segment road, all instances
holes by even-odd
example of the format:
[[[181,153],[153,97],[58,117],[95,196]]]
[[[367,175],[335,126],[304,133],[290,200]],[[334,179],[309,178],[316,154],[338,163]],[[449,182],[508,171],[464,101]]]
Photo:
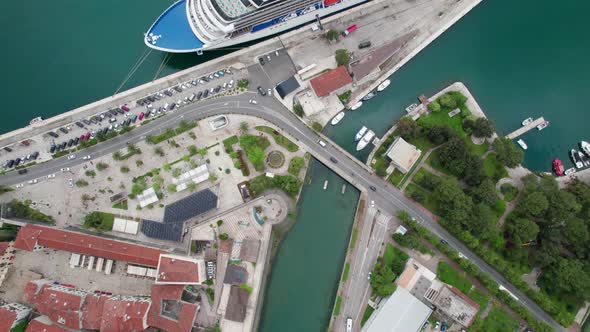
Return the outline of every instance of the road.
[[[288,133],[306,147],[310,154],[359,189],[368,193],[370,200],[374,200],[378,209],[386,214],[394,215],[401,210],[405,210],[438,237],[448,242],[449,246],[461,252],[482,271],[488,274],[497,282],[505,287],[520,299],[520,303],[526,306],[537,319],[547,323],[559,331],[566,331],[538,306],[462,243],[456,239],[434,220],[431,214],[422,207],[411,200],[391,184],[375,175],[367,166],[355,159],[334,143],[325,137],[321,138],[328,143],[324,148],[317,143],[320,137],[274,98],[257,96],[255,92],[249,91],[240,95],[202,101],[182,107],[174,112],[143,126],[139,126],[132,131],[86,149],[78,154],[96,157],[112,153],[123,148],[129,143],[136,143],[142,140],[148,135],[154,135],[162,132],[167,128],[177,126],[181,120],[197,120],[216,115],[235,113],[259,117],[272,123]],[[79,158],[69,161],[65,156],[47,162],[29,167],[27,174],[21,175],[14,171],[0,176],[0,185],[12,185],[58,172],[62,167],[73,167],[85,162]],[[255,97],[259,104],[253,105],[247,101]],[[329,159],[334,158],[337,162],[333,162]],[[358,236],[366,236],[364,232]]]

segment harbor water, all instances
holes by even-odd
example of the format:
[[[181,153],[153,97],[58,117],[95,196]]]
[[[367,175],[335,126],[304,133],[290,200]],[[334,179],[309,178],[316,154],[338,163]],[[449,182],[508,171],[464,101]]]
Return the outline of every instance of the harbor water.
[[[352,139],[359,128],[364,124],[381,136],[420,94],[431,95],[454,81],[463,81],[502,135],[517,128],[524,118],[544,116],[552,124],[540,133],[535,129],[523,137],[529,147],[525,155],[525,165],[533,170],[549,171],[552,157],[559,157],[567,167],[572,167],[567,152],[582,139],[590,140],[590,134],[585,123],[590,71],[590,40],[587,36],[585,13],[590,12],[590,3],[582,1],[556,2],[547,0],[485,1],[395,74],[387,90],[366,103],[360,110],[348,113],[338,126],[326,128],[327,134],[350,151],[354,151]],[[5,46],[0,58],[3,67],[1,132],[23,127],[35,116],[49,117],[113,94],[145,52],[143,33],[172,1],[108,0],[81,3],[73,0],[51,2],[1,1],[0,8],[5,14],[0,19],[0,37]],[[264,331],[324,331],[328,324],[351,227],[358,192],[347,189],[343,196],[340,192],[342,180],[320,165],[315,165],[309,173],[313,183],[305,186],[296,223],[279,248],[267,288],[260,329]],[[166,55],[153,51],[123,88],[129,88],[153,79]],[[223,54],[228,51],[218,51],[199,56],[194,54],[174,55],[163,67],[160,76],[180,70]],[[356,155],[364,159],[369,152],[367,148]],[[324,179],[330,180],[328,190],[322,190]]]

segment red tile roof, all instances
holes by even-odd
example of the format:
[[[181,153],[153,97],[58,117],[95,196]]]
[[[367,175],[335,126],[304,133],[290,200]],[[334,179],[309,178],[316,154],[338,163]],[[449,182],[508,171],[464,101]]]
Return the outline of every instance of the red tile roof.
[[[47,316],[52,321],[73,329],[81,329],[80,311],[84,296],[69,293],[58,289],[54,289],[52,284],[47,284],[42,286],[41,290],[35,295],[32,303],[36,305],[37,311],[42,314]]]
[[[152,285],[152,289],[151,293],[152,303],[148,316],[148,325],[170,332],[190,332],[196,316],[197,312],[197,304],[184,302],[180,300],[184,287],[183,285]],[[178,301],[181,307],[178,313],[178,320],[172,319],[162,315],[161,316],[163,300]]]
[[[327,95],[336,90],[340,89],[348,84],[352,83],[352,78],[349,74],[346,66],[342,65],[335,69],[325,73],[317,77],[312,79],[310,82],[317,96],[322,97]]]
[[[15,247],[24,250],[32,251],[36,243],[43,246],[55,249],[87,255],[95,256],[147,266],[156,267],[158,263],[158,258],[160,254],[165,252],[158,249],[133,244],[125,242],[112,240],[84,234],[47,227],[36,225],[28,224],[20,229],[15,242]]]
[[[0,332],[9,332],[11,329],[13,324],[17,317],[16,313],[7,309],[1,308],[0,309]]]
[[[99,330],[101,326],[101,320],[103,309],[104,303],[107,299],[107,297],[94,294],[87,294],[83,305],[81,310],[82,312],[82,327],[85,329],[95,330]]]
[[[6,250],[9,246],[9,242],[0,242],[0,257],[2,254],[3,256],[6,251]]]
[[[104,302],[100,332],[113,332],[126,331],[130,332],[135,331],[143,331],[148,327],[147,322],[147,313],[150,307],[150,302],[146,301],[139,301],[116,299],[109,299]]]
[[[160,282],[163,283],[200,283],[199,276],[199,264],[192,259],[187,259],[177,256],[161,255],[158,267],[158,275],[156,279],[156,283]]]
[[[37,318],[36,318],[29,323],[27,327],[26,332],[69,332],[69,331],[56,325],[52,324],[47,324],[43,322],[42,322]]]

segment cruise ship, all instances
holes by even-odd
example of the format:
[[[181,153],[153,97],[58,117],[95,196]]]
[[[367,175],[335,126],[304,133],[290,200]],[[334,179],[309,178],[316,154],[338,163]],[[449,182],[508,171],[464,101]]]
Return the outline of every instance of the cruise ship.
[[[145,35],[144,41],[147,46],[157,50],[175,53],[198,52],[232,46],[276,34],[345,9],[371,0],[219,0],[179,0],[174,3],[165,11],[161,14]]]

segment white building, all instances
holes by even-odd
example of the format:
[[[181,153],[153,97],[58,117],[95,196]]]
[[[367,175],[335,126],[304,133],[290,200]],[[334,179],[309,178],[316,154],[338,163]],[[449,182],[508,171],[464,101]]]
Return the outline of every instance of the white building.
[[[393,142],[387,150],[385,156],[390,160],[392,165],[404,174],[408,172],[420,157],[422,151],[418,149],[413,145],[407,142],[400,136],[397,136]]]
[[[377,309],[362,328],[361,332],[397,332],[401,331],[408,332],[415,332],[420,331],[422,327],[432,312],[431,308],[416,298],[406,289],[398,287],[394,293],[389,297],[381,301]]]

